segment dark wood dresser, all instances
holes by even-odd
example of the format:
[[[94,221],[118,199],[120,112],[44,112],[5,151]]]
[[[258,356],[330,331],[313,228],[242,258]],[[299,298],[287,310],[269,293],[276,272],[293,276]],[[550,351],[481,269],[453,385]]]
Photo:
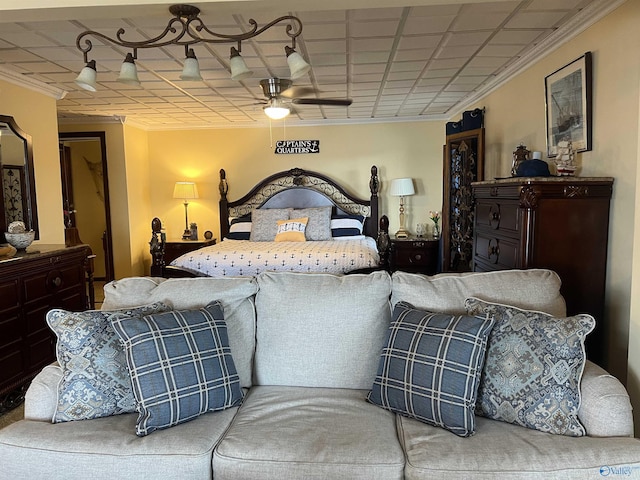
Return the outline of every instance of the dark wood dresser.
[[[406,239],[391,239],[390,260],[390,265],[391,271],[401,270],[406,272],[419,273],[430,275],[438,274],[438,268],[439,240],[415,237],[411,237]]]
[[[61,308],[77,311],[86,309],[88,305],[87,301],[86,278],[90,265],[91,248],[86,245],[65,248],[64,245],[32,245],[24,252],[20,252],[12,259],[0,261],[0,409],[5,396],[11,392],[26,387],[32,378],[46,365],[55,360],[55,336],[48,327],[45,320],[46,313],[52,308]]]
[[[548,268],[558,273],[562,281],[561,291],[566,301],[568,314],[589,313],[597,320],[596,329],[587,337],[587,350],[590,359],[601,364],[606,359],[604,332],[604,309],[610,201],[612,193],[613,178],[605,177],[534,177],[530,178],[513,178],[472,183],[475,206],[475,220],[473,249],[474,271],[486,271],[507,269]]]

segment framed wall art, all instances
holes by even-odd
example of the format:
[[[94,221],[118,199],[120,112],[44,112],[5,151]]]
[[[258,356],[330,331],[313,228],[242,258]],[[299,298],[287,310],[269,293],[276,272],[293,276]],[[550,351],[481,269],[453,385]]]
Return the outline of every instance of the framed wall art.
[[[546,112],[547,152],[548,157],[556,157],[558,143],[564,141],[571,142],[574,151],[580,152],[591,150],[592,108],[592,61],[591,52],[586,52],[585,54],[556,71],[545,77]]]

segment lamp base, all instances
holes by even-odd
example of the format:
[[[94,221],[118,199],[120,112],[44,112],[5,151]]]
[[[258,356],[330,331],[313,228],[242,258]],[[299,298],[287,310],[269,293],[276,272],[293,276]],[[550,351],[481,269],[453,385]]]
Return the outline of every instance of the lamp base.
[[[185,240],[190,240],[191,238],[191,230],[189,229],[185,229],[184,234],[183,232],[182,239]]]
[[[409,233],[407,230],[400,228],[395,234],[395,238],[400,239],[404,239],[409,237]]]

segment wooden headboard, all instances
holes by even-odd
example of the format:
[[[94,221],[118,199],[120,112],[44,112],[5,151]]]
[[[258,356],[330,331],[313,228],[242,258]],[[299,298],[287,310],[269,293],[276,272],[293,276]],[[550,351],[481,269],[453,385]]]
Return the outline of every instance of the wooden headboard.
[[[240,199],[230,202],[227,197],[228,185],[225,169],[220,169],[220,199],[219,203],[220,213],[220,234],[223,239],[229,232],[229,219],[247,214],[256,208],[304,208],[330,205],[334,207],[334,213],[343,214],[359,214],[365,217],[364,234],[377,239],[379,218],[378,199],[379,183],[376,166],[372,166],[369,184],[371,196],[368,200],[357,198],[351,195],[335,181],[322,174],[298,168],[276,173],[266,178],[255,186],[252,190]]]

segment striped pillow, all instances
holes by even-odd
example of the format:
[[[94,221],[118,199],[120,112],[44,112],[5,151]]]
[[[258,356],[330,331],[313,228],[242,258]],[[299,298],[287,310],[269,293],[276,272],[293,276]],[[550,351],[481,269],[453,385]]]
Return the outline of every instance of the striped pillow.
[[[115,317],[112,322],[113,328],[124,344],[126,358],[139,414],[136,425],[136,435],[141,436],[191,420],[206,412],[226,409],[239,404],[243,396],[229,344],[226,325],[221,304],[217,301],[199,310],[183,310],[145,316],[141,319]]]
[[[364,223],[364,215],[349,215],[343,214],[341,215],[333,215],[331,218],[331,234],[333,238],[341,237],[362,235]]]
[[[406,302],[399,302],[394,309],[393,318],[388,333],[388,341],[382,353],[376,378],[367,400],[386,409],[450,431],[459,436],[465,437],[473,434],[475,429],[475,405],[489,334],[493,325],[493,318],[433,313],[415,309]]]
[[[251,219],[251,213],[235,218],[231,220],[229,232],[225,238],[236,240],[249,240],[252,226]]]

